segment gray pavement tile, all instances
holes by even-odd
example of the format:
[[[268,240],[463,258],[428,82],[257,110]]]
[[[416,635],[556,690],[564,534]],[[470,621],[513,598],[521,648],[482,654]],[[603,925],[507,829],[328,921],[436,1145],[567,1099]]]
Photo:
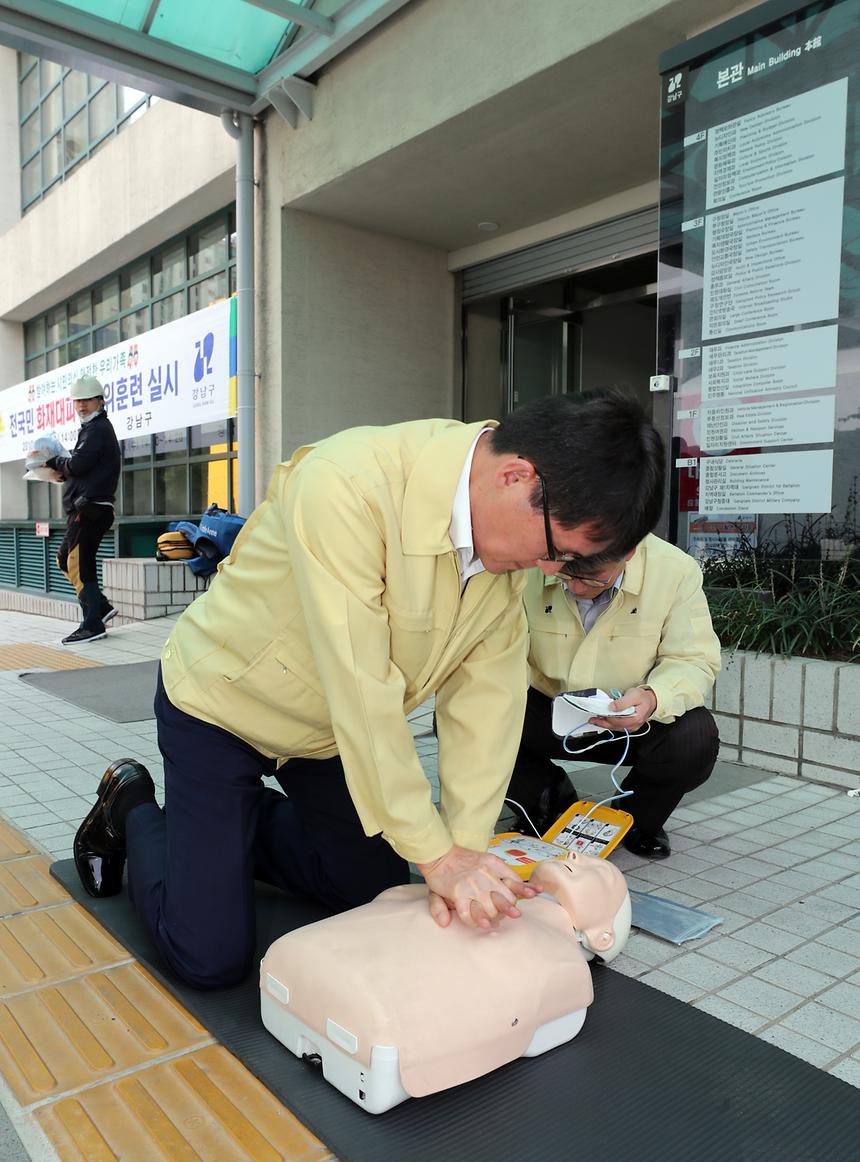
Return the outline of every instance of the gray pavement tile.
[[[860,987],[847,981],[832,986],[817,996],[816,1000],[828,1007],[860,1021]]]
[[[697,879],[726,888],[744,888],[756,881],[759,877],[752,874],[739,870],[735,867],[727,865],[715,865],[697,875]]]
[[[803,944],[786,955],[786,961],[800,964],[817,970],[836,978],[847,977],[853,973],[860,971],[860,958],[816,941]]]
[[[711,901],[725,893],[725,888],[721,885],[711,883],[694,875],[675,885],[676,890],[681,890],[688,898],[701,903]]]
[[[839,1051],[844,1053],[854,1049],[860,1042],[860,1022],[825,1006],[816,1001],[812,1001],[791,1013],[780,1022],[783,1026]]]
[[[673,853],[671,858],[662,864],[668,871],[677,872],[679,879],[682,874],[693,875],[705,871],[715,865],[690,853]],[[656,863],[655,868],[661,866]]]
[[[734,891],[722,897],[720,901],[725,900],[725,905],[735,912],[748,917],[750,919],[757,919],[769,913],[773,906],[771,902],[742,891]]]
[[[823,915],[820,907],[816,908],[809,906],[808,901],[801,901],[796,904],[774,910],[766,917],[769,925],[809,938],[817,937],[837,923],[839,918],[835,920]],[[831,905],[836,908],[842,905]]]
[[[847,1058],[828,1069],[829,1072],[856,1087],[860,1088],[860,1060],[853,1058]]]
[[[834,1050],[831,1048],[784,1027],[780,1024],[775,1024],[760,1033],[761,1038],[796,1056],[819,1068],[823,1068],[834,1060]]]
[[[812,893],[817,892],[829,882],[827,876],[814,874],[814,869],[809,863],[803,863],[802,870],[790,869],[779,872],[771,877],[771,882],[797,888],[804,892]]]
[[[612,970],[617,971],[628,977],[636,978],[640,977],[651,970],[651,966],[639,961],[625,953],[620,955],[613,961],[611,966]]]
[[[747,943],[775,955],[783,955],[796,947],[804,941],[801,936],[773,927],[760,921],[737,930],[734,934],[735,938],[742,942]]]
[[[767,962],[772,960],[773,954],[749,944],[736,939],[730,936],[721,935],[703,948],[703,955],[743,972],[750,972]]]
[[[712,846],[723,851],[728,852],[735,856],[750,854],[750,845],[748,841],[735,834],[719,838],[715,840]],[[728,858],[727,860],[720,862],[728,862]]]
[[[698,999],[709,990],[681,979],[660,969],[650,971],[639,979],[643,982],[683,1001],[689,1002]]]
[[[751,1033],[755,1033],[768,1023],[761,1015],[739,1005],[733,1003],[718,995],[712,995],[693,1002],[693,1007],[708,1013],[722,1020],[727,1023]]]
[[[763,879],[749,885],[746,890],[749,894],[771,902],[776,905],[787,904],[799,898],[802,893],[795,887],[789,887],[772,883],[770,880]]]
[[[791,867],[797,864],[797,859],[793,854],[780,848],[764,845],[757,848],[752,848],[751,852],[757,859],[774,865],[775,869],[780,867],[784,869]]]
[[[847,953],[860,959],[860,931],[850,928],[850,924],[834,928],[821,934],[818,938],[820,943]]]
[[[678,977],[694,985],[700,986],[706,991],[713,991],[721,988],[731,981],[737,979],[741,971],[735,967],[718,962],[699,952],[690,952],[664,963],[662,971]]]
[[[749,976],[733,982],[720,989],[717,995],[772,1020],[779,1018],[798,1005],[800,999],[796,994],[753,976]]]
[[[633,930],[627,948],[632,956],[640,962],[652,967],[658,967],[679,954],[679,949],[675,946],[638,930]]]
[[[786,959],[777,959],[759,968],[752,974],[756,977],[795,993],[807,999],[834,984],[832,978],[817,970],[794,963]]]
[[[775,873],[775,865],[759,858],[755,855],[750,855],[735,859],[725,866],[747,873],[757,878],[765,878]]]

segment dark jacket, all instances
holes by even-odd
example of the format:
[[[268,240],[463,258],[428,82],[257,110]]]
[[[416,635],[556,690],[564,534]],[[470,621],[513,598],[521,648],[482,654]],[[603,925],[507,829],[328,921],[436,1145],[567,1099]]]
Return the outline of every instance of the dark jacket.
[[[63,495],[63,506],[67,515],[77,511],[88,501],[114,501],[120,471],[121,457],[119,444],[112,425],[105,412],[101,411],[87,423],[81,426],[73,452],[67,457],[59,457],[47,462],[59,471],[67,481]]]

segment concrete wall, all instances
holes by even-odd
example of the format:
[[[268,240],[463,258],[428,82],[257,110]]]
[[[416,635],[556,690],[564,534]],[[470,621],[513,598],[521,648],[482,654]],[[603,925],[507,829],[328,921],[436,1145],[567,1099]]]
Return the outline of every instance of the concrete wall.
[[[282,221],[281,375],[282,447],[278,458],[288,456],[297,445],[358,424],[384,424],[415,418],[454,414],[454,278],[448,271],[446,253],[391,237],[348,227],[296,211],[284,210]],[[269,367],[263,387],[264,396],[277,391],[276,368]]]

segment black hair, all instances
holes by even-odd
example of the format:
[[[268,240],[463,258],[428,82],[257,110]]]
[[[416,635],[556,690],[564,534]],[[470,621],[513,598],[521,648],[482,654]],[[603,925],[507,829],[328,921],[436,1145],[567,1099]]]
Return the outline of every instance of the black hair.
[[[632,550],[655,526],[662,510],[665,472],[664,442],[637,402],[616,388],[582,395],[556,395],[530,402],[504,418],[490,436],[493,453],[517,455],[531,462],[544,477],[551,515],[567,530],[582,524],[592,525],[594,537],[610,542],[599,556],[605,560],[618,559]],[[538,480],[531,499],[535,509],[542,509],[541,488]]]

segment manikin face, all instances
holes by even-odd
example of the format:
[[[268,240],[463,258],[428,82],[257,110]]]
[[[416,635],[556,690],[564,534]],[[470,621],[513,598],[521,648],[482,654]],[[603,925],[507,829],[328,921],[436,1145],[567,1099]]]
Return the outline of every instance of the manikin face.
[[[103,403],[103,398],[99,396],[85,399],[79,399],[74,401],[75,409],[77,415],[81,420],[93,414],[99,410]]]

